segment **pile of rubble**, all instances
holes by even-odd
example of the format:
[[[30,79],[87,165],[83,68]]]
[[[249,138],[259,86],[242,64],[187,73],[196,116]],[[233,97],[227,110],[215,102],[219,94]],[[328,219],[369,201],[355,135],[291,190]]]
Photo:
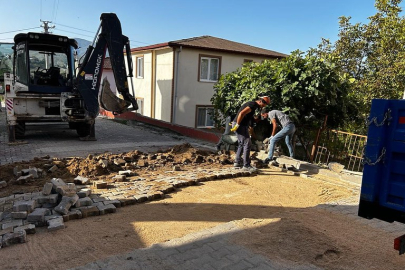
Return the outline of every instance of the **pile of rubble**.
[[[233,164],[230,153],[225,151],[220,155],[211,151],[206,151],[193,148],[190,144],[185,143],[166,150],[153,153],[143,153],[137,150],[119,154],[105,153],[98,155],[89,155],[85,158],[73,157],[61,158],[63,159],[52,158],[48,156],[38,157],[33,160],[13,163],[0,166],[0,197],[4,197],[11,194],[16,193],[37,192],[41,190],[44,184],[54,178],[60,178],[67,182],[73,182],[77,176],[85,177],[91,181],[99,181],[112,182],[121,181],[126,176],[117,176],[118,172],[123,171],[131,171],[132,174],[147,178],[150,175],[164,174],[166,172],[174,169],[178,171],[185,170],[189,170],[195,167],[213,167],[220,168],[224,165]]]

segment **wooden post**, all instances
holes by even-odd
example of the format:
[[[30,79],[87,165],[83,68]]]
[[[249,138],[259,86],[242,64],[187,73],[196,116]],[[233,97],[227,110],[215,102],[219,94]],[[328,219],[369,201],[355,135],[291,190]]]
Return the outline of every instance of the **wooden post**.
[[[318,145],[321,133],[326,127],[326,126],[328,115],[325,115],[324,123],[323,124],[321,128],[319,128],[318,132],[313,145],[311,154],[310,159],[310,163],[313,163],[317,147],[318,147]]]

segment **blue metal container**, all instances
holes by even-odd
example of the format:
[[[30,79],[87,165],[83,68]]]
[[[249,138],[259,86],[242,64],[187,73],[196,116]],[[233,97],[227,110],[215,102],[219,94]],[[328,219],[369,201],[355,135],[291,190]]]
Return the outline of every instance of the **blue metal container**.
[[[392,100],[374,99],[372,103],[370,115],[368,119],[369,128],[367,138],[367,144],[364,157],[364,166],[358,215],[369,219],[376,218],[390,222],[397,221],[405,223],[405,100]]]

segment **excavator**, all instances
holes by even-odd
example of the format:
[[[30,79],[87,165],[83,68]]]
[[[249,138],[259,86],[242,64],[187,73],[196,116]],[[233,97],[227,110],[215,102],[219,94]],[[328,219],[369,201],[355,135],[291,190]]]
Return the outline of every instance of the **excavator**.
[[[16,142],[16,139],[23,139],[25,134],[25,122],[67,122],[72,129],[76,129],[78,135],[81,140],[95,140],[95,120],[99,113],[100,108],[118,114],[128,111],[134,111],[138,109],[133,89],[131,94],[128,84],[128,77],[132,77],[132,61],[128,36],[122,35],[121,24],[115,13],[103,13],[100,18],[101,22],[93,42],[88,48],[79,64],[76,58],[77,41],[68,37],[46,33],[18,33],[14,38],[12,62],[12,72],[4,72],[4,86],[0,87],[0,94],[4,94],[9,139],[9,143]],[[115,82],[120,98],[111,90],[108,80],[102,80],[104,61],[108,51]],[[124,51],[126,56],[126,64],[125,60]]]

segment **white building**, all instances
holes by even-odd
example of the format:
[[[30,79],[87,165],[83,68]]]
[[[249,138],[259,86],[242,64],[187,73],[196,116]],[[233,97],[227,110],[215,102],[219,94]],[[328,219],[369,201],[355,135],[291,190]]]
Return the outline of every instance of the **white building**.
[[[273,51],[210,36],[202,36],[193,38],[174,41],[143,47],[130,49],[134,65],[134,74],[133,83],[137,100],[140,108],[137,113],[156,119],[185,126],[199,128],[207,128],[212,127],[213,123],[208,113],[213,107],[210,101],[214,93],[213,87],[221,74],[232,72],[242,67],[243,63],[251,61],[260,62],[266,59],[278,59],[286,57],[287,55]]]

